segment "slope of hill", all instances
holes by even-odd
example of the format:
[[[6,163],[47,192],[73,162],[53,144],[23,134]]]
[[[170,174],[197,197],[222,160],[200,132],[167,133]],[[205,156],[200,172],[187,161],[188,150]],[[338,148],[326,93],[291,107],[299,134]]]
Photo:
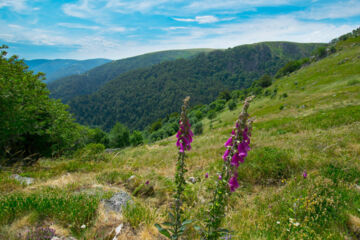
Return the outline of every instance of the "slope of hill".
[[[90,95],[74,98],[69,104],[78,121],[83,124],[100,126],[108,130],[118,121],[132,128],[142,128],[153,121],[179,109],[182,98],[187,95],[193,96],[192,100],[194,104],[208,103],[216,98],[219,92],[228,89],[236,89],[245,88],[251,85],[252,81],[266,73],[273,74],[288,61],[309,56],[313,50],[324,44],[305,44],[285,42],[268,42],[241,46],[224,50],[218,50],[205,54],[200,54],[188,60],[181,59],[173,61],[168,61],[152,67],[128,72],[110,81],[98,91]]]
[[[250,115],[256,118],[251,139],[251,150],[245,161],[239,168],[240,188],[230,197],[226,220],[222,226],[231,230],[232,239],[358,239],[360,215],[360,70],[360,38],[350,39],[337,45],[338,52],[278,80],[267,90],[278,95],[257,97],[249,108]],[[122,223],[119,239],[163,239],[153,225],[165,221],[171,200],[177,152],[175,136],[153,144],[123,149],[117,153],[104,153],[106,161],[85,161],[81,156],[71,160],[42,159],[36,167],[0,171],[0,239],[13,239],[34,226],[49,226],[60,236],[71,235],[86,239],[113,239],[108,234]],[[186,185],[183,204],[186,217],[202,221],[207,218],[207,204],[211,199],[211,190],[215,184],[223,161],[224,143],[229,137],[240,110],[241,103],[239,99],[239,107],[233,111],[224,110],[211,122],[204,120],[204,134],[193,138],[192,150],[187,153],[186,165],[189,170],[185,178],[194,177],[197,181]],[[107,198],[122,189],[132,195],[135,205],[124,210],[123,217],[106,211],[100,202],[100,198]],[[10,178],[13,172],[35,179],[35,184],[27,187]],[[185,232],[184,239],[200,239],[192,225]],[[144,186],[152,187],[155,191],[143,192]],[[210,176],[205,178],[205,172]]]
[[[103,64],[110,62],[112,60],[106,59],[93,59],[83,60],[61,59],[50,60],[44,59],[35,59],[33,60],[25,60],[25,62],[29,67],[29,69],[34,71],[35,73],[42,72],[46,74],[46,78],[45,82],[48,83],[60,78],[75,74],[80,74],[88,70]]]
[[[125,72],[135,69],[147,67],[166,61],[182,58],[188,58],[199,53],[213,51],[210,49],[187,49],[185,50],[173,50],[150,53],[111,62],[90,70],[81,74],[72,75],[57,80],[48,85],[52,97],[60,99],[64,102],[67,102],[77,96],[89,94],[94,92],[100,88],[103,84]]]

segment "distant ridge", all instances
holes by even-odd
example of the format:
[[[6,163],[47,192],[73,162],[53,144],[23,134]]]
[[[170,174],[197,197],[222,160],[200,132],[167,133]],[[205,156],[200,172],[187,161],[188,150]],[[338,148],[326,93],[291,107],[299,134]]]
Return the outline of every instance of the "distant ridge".
[[[255,44],[244,45],[224,50],[215,50],[206,54],[201,53],[191,58],[168,61],[146,68],[128,71],[105,84],[101,89],[89,95],[77,97],[68,102],[71,110],[79,122],[85,124],[93,126],[100,126],[108,130],[118,121],[134,129],[141,129],[150,123],[180,109],[181,99],[190,94],[192,100],[192,105],[208,103],[214,100],[222,90],[247,88],[257,79],[266,73],[272,75],[288,61],[310,56],[314,49],[325,45],[316,43],[264,42]],[[95,71],[100,68],[92,70],[93,74],[106,75],[108,71],[101,73]],[[112,62],[101,67],[105,71],[104,66],[111,66]]]
[[[188,58],[203,52],[209,52],[213,49],[188,49],[184,50],[172,50],[149,53],[133,57],[113,61],[90,70],[82,74],[73,75],[59,79],[48,85],[52,97],[60,99],[66,103],[75,97],[92,93],[96,91],[107,82],[120,75],[128,71],[151,66],[162,62],[182,58]]]
[[[112,60],[99,58],[97,59],[80,60],[66,59],[57,59],[53,60],[43,59],[25,60],[25,62],[29,67],[29,69],[34,71],[35,73],[42,72],[46,74],[46,78],[45,83],[49,83],[57,79],[74,74],[80,74],[88,70],[103,64],[110,62]]]

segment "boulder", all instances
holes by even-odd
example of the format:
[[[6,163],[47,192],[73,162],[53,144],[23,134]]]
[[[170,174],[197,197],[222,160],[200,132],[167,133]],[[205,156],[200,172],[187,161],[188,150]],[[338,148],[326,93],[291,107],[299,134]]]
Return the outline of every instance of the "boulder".
[[[34,179],[32,178],[27,177],[23,177],[17,174],[13,174],[12,176],[11,174],[11,178],[15,179],[16,180],[22,184],[29,185],[33,183],[34,181]]]
[[[122,208],[126,206],[129,203],[127,202],[132,202],[131,196],[127,193],[125,191],[121,191],[116,193],[109,199],[108,200],[104,200],[104,205],[106,210],[113,211],[120,213],[122,212]]]

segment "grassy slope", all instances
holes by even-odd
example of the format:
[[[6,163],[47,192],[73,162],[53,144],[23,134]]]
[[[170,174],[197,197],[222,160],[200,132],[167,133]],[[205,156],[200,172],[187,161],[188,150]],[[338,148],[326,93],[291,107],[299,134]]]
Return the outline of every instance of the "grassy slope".
[[[360,194],[356,187],[360,182],[360,43],[360,38],[354,43],[348,41],[338,47],[343,50],[277,81],[269,89],[278,88],[278,93],[275,98],[265,97],[256,100],[250,107],[250,114],[256,117],[252,139],[252,150],[245,162],[239,169],[242,187],[231,197],[225,226],[234,231],[232,239],[356,239],[355,234],[348,229],[359,231]],[[128,176],[135,174],[140,184],[149,179],[155,190],[155,195],[151,197],[139,197],[135,198],[139,203],[135,210],[126,212],[125,219],[114,219],[106,224],[103,210],[98,210],[98,217],[94,222],[88,221],[92,228],[84,232],[79,227],[85,220],[79,216],[72,227],[66,226],[66,217],[55,217],[49,213],[46,219],[55,219],[59,229],[67,228],[89,239],[100,238],[101,230],[108,229],[125,220],[124,239],[159,239],[153,224],[164,219],[171,189],[176,158],[175,137],[155,143],[156,144],[124,149],[117,154],[108,156],[108,162],[83,163],[77,160],[52,162],[48,160],[41,161],[39,166],[24,171],[23,175],[44,179],[29,187],[20,186],[8,179],[9,172],[3,172],[0,187],[0,191],[16,193],[43,192],[46,186],[52,186],[56,188],[64,187],[64,197],[70,198],[74,191],[93,189],[100,193],[115,191],[120,187],[132,193],[135,187],[125,183]],[[192,150],[188,155],[187,165],[189,169],[187,176],[197,176],[202,181],[193,185],[189,184],[185,192],[185,204],[191,217],[203,219],[206,202],[210,197],[208,187],[212,187],[222,160],[223,145],[229,134],[240,109],[231,112],[226,110],[220,114],[213,123],[213,129],[209,130],[209,121],[205,120],[205,134],[195,137]],[[0,235],[11,233],[32,222],[27,217],[0,228]],[[193,232],[187,232],[188,239],[197,239]],[[305,180],[301,174],[305,169],[309,174]],[[209,172],[210,178],[204,179],[204,172]],[[279,98],[283,93],[287,93],[289,97]],[[296,227],[290,220],[301,223]],[[96,202],[97,197],[93,198],[90,203]],[[18,216],[26,216],[25,211]],[[9,219],[0,215],[0,219]],[[136,230],[131,230],[130,223]]]

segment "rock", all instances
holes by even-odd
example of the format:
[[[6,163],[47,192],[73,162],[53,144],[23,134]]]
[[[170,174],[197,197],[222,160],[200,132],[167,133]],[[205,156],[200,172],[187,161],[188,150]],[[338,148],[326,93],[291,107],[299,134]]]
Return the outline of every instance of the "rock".
[[[51,238],[51,240],[78,240],[76,238],[72,237],[63,237],[53,236],[55,237]]]
[[[121,224],[111,231],[104,239],[105,240],[118,240],[118,238],[116,238],[120,235],[122,228],[123,230],[123,223],[121,223]]]
[[[106,200],[104,200],[104,205],[106,210],[114,211],[120,213],[122,212],[122,208],[127,205],[128,201],[132,202],[131,196],[129,194],[124,191],[120,191],[120,192],[114,194],[110,199]]]
[[[107,153],[113,153],[120,150],[120,148],[107,148],[109,149],[105,149],[104,152]]]
[[[34,179],[32,178],[27,177],[23,177],[17,174],[13,174],[12,176],[11,174],[11,178],[12,178],[23,184],[28,185],[32,184],[34,181]]]
[[[194,177],[189,177],[188,181],[192,183],[193,184],[197,183],[196,182],[196,178]]]

